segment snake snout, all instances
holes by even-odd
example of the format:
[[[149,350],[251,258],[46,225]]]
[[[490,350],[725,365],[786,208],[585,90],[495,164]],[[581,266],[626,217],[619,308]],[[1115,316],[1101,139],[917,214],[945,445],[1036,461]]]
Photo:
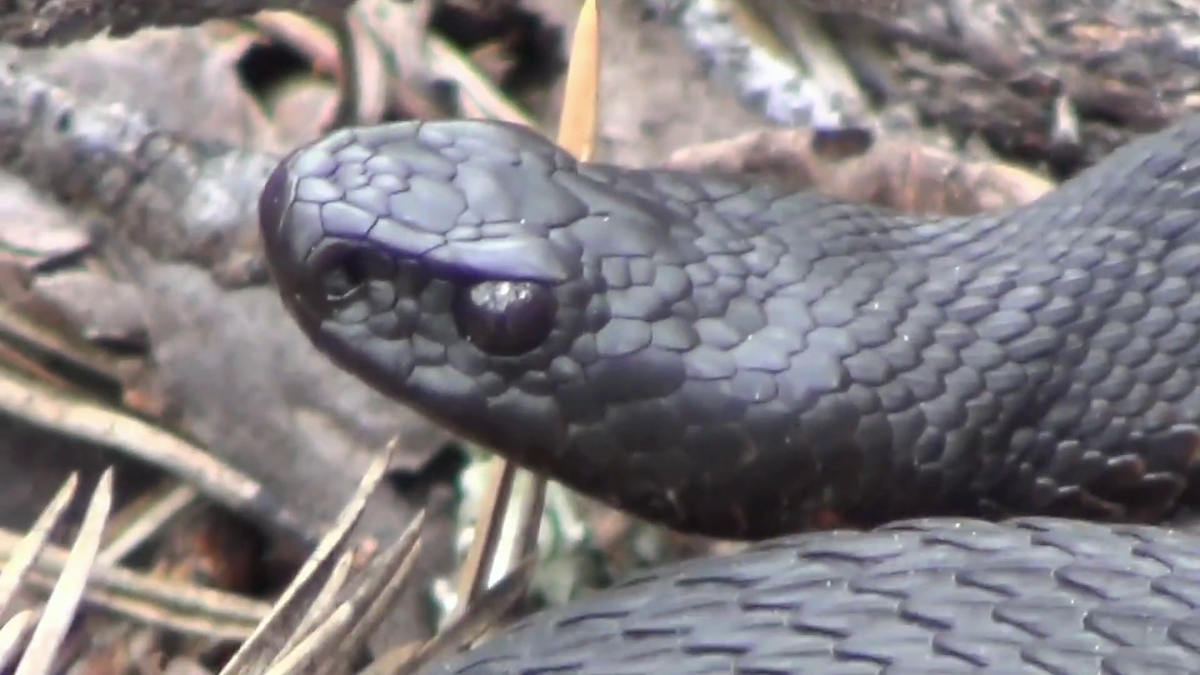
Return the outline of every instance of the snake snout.
[[[344,323],[356,323],[393,308],[400,295],[413,292],[421,285],[421,275],[401,266],[393,257],[367,239],[353,235],[370,227],[366,219],[353,210],[326,209],[321,202],[305,198],[305,179],[292,161],[297,153],[292,153],[278,164],[267,179],[259,198],[259,225],[266,259],[287,308],[302,325],[310,329],[329,319]],[[312,183],[322,179],[309,177],[307,192],[313,192]]]
[[[283,217],[284,212],[293,198],[294,185],[287,165],[288,157],[277,164],[269,176],[259,196],[258,209],[260,227],[265,241],[273,241]]]
[[[297,183],[288,162],[296,153],[292,153],[278,163],[269,176],[259,196],[258,205],[259,228],[266,261],[277,285],[285,300],[294,295],[298,287],[304,283],[306,271],[301,265],[304,253],[297,251],[294,245],[296,239],[292,232],[296,228],[292,222],[291,215]]]

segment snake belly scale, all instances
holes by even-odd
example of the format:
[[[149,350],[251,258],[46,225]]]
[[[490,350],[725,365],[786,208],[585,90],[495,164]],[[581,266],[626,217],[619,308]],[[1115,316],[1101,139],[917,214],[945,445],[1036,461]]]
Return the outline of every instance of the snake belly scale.
[[[507,123],[476,121],[414,122],[341,130],[285,157],[264,188],[259,206],[266,255],[286,306],[313,343],[332,360],[370,385],[465,437],[611,506],[679,530],[716,536],[759,539],[839,524],[873,526],[897,519],[945,514],[993,517],[1029,514],[1154,523],[1199,499],[1200,430],[1200,117],[1134,142],[1039,200],[1009,211],[954,218],[919,217],[723,177],[580,163],[533,132]],[[911,556],[935,556],[931,535],[815,533],[778,547],[846,544],[849,558],[864,561],[880,542],[911,547]],[[997,525],[1015,555],[1041,556],[1022,528]],[[982,564],[954,555],[941,568],[946,584]],[[1089,529],[1079,522],[1054,531],[1062,542],[1084,546]],[[878,616],[897,631],[915,622],[894,606]],[[673,580],[655,586],[682,604],[696,597]],[[830,668],[818,672],[893,672],[868,659],[864,670]],[[1150,574],[1130,597],[1149,602]],[[628,636],[631,624],[617,617],[607,629]],[[665,659],[672,672],[708,672]]]

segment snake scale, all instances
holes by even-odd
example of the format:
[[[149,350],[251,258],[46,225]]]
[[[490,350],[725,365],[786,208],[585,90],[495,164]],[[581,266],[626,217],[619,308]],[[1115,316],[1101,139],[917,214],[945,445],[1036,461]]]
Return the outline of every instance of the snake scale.
[[[680,531],[757,540],[788,535],[745,552],[646,572],[590,600],[542,614],[432,672],[751,673],[1200,673],[1200,537],[1149,526],[1200,502],[1200,125],[1200,116],[1132,142],[1037,201],[1011,210],[965,217],[914,216],[727,177],[581,163],[525,127],[486,121],[407,122],[341,130],[291,153],[270,176],[259,202],[266,255],[286,307],[318,350],[369,384],[466,438],[612,506]]]

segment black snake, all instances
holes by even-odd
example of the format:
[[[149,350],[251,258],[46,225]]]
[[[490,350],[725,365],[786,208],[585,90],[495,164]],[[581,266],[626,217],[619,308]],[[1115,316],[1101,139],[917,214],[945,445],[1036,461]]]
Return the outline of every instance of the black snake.
[[[949,218],[920,217],[717,177],[581,163],[524,127],[484,121],[410,122],[338,131],[287,156],[265,186],[259,207],[267,256],[287,308],[320,351],[369,384],[462,435],[596,499],[677,530],[753,540],[834,525],[875,526],[898,518],[1038,515],[1155,523],[1200,499],[1200,116],[1128,145],[1038,201],[1006,212]],[[1200,672],[1200,539],[1162,531],[1048,520],[989,525],[977,521],[929,521],[869,534],[811,533],[749,553],[648,573],[655,578],[546,617],[467,658],[498,658],[480,672],[731,672],[1102,672],[1170,672]],[[1046,619],[1062,601],[1074,609],[1035,626],[1000,617],[1002,605],[1045,602]],[[1144,626],[1134,637],[1098,626],[1109,611]],[[762,605],[763,589],[779,590],[778,605]],[[893,579],[890,593],[874,588],[878,579]],[[1184,596],[1164,589],[1191,584]]]

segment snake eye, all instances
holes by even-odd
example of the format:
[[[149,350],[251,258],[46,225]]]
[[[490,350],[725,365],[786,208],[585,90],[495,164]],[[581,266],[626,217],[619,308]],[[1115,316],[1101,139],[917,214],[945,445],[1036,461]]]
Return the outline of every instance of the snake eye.
[[[322,302],[332,304],[340,304],[360,298],[368,289],[369,283],[376,280],[389,280],[395,275],[395,266],[390,257],[374,248],[346,242],[333,242],[314,251],[309,261],[317,284],[316,290]]]
[[[548,336],[553,326],[557,309],[557,300],[550,289],[537,283],[500,281],[479,283],[460,291],[455,300],[454,314],[460,334],[482,351],[499,356],[516,356],[534,349]]]

